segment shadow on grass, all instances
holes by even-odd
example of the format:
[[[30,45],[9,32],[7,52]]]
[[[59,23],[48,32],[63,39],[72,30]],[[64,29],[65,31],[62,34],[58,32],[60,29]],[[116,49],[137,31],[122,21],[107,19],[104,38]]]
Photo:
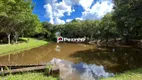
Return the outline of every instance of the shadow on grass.
[[[25,39],[20,38],[19,40],[18,38],[18,41],[19,43],[26,42],[28,41]]]
[[[27,40],[20,38],[19,40],[18,38],[18,43],[28,42],[27,41]],[[0,45],[5,45],[9,43],[6,41],[4,42],[0,42]],[[12,44],[12,41],[11,42]]]
[[[105,49],[91,49],[83,51],[79,51],[74,53],[71,55],[69,56],[77,59],[76,60],[75,62],[84,62],[90,64],[92,64],[103,65],[107,71],[110,71],[116,73],[123,72],[129,70],[138,68],[142,67],[142,50],[138,48],[132,47],[119,47],[111,48],[113,47],[109,47]]]

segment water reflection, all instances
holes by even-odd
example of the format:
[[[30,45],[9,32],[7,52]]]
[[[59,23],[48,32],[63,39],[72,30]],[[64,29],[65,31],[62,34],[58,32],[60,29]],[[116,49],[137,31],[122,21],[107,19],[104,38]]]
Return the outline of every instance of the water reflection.
[[[115,49],[113,47],[112,52],[115,52]]]
[[[8,55],[8,60],[10,63],[10,55]]]
[[[57,69],[58,68],[60,71],[60,76],[61,80],[100,80],[98,79],[103,77],[104,78],[112,76],[114,76],[114,74],[106,72],[105,71],[103,66],[98,66],[94,64],[86,65],[88,64],[83,63],[73,64],[72,62],[64,60],[54,58],[50,63],[53,65],[55,65]]]
[[[40,47],[36,48],[26,51],[21,52],[17,54],[13,54],[5,56],[1,56],[0,59],[0,65],[22,65],[33,64],[37,64],[46,63],[50,61],[54,58],[58,58],[71,61],[75,63],[78,63],[83,62],[89,64],[93,64],[100,65],[104,66],[104,67],[107,71],[115,73],[116,72],[122,72],[128,70],[137,68],[142,67],[142,57],[141,59],[142,53],[142,49],[137,47],[130,46],[126,46],[110,47],[102,47],[96,48],[96,46],[94,45],[79,44],[67,43],[48,43],[50,44]]]
[[[79,59],[75,61],[78,62],[82,62],[80,61],[85,62],[90,64],[94,63],[96,64],[105,66],[108,71],[115,72],[122,72],[128,70],[142,67],[142,57],[141,59],[142,54],[142,50],[140,48],[134,47],[124,47],[120,46],[122,47],[110,47],[103,49],[105,48],[99,49],[90,49],[82,51],[78,51],[73,54],[70,55],[71,57]]]

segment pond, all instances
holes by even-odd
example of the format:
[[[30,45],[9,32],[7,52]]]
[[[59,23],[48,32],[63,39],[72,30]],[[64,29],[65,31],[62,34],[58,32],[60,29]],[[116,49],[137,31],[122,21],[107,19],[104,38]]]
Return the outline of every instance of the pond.
[[[118,73],[132,69],[142,67],[142,49],[132,46],[124,46],[107,47],[103,47],[99,48],[94,45],[81,44],[67,43],[50,43],[47,45],[43,46],[29,50],[20,52],[21,53],[16,54],[12,54],[0,57],[0,65],[22,65],[35,64],[39,64],[46,63],[50,61],[54,58],[57,58],[66,60],[71,61],[75,63],[79,63],[81,62],[89,64],[103,65],[107,72]]]

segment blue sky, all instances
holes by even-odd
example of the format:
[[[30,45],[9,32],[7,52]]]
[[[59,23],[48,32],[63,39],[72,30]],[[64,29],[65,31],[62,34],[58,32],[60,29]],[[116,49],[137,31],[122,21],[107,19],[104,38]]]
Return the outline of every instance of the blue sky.
[[[36,4],[34,9],[33,12],[35,14],[38,16],[41,22],[46,21],[47,21],[53,24],[66,24],[64,23],[69,22],[73,20],[74,19],[83,20],[87,20],[87,19],[91,20],[100,19],[107,13],[112,11],[113,10],[112,7],[113,9],[113,4],[111,0],[34,0],[32,1]]]

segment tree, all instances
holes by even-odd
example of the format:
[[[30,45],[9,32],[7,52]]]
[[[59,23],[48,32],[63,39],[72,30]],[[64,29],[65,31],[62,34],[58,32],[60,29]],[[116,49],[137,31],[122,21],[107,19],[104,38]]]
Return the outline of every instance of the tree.
[[[115,11],[114,12],[113,19],[115,20],[117,27],[117,29],[119,33],[122,37],[126,41],[128,42],[130,39],[137,38],[142,38],[142,26],[141,28],[142,22],[142,14],[141,16],[142,10],[141,6],[142,4],[142,0],[114,0],[115,8],[114,6]]]
[[[117,33],[116,27],[116,23],[112,20],[112,15],[113,14],[109,13],[107,14],[101,19],[100,28],[100,37],[106,39],[106,43],[107,42],[109,38],[113,38],[115,40],[116,37],[119,37]]]
[[[41,34],[43,34],[45,38],[50,38],[48,39],[53,40],[55,38],[56,26],[57,25],[52,25],[52,24],[48,22],[44,22],[42,23],[43,29]]]
[[[42,25],[39,20],[37,16],[32,14],[27,16],[28,18],[25,22],[26,25],[25,26],[24,31],[24,35],[29,36],[33,36],[34,35],[42,32]]]
[[[23,34],[26,33],[26,35],[32,35],[36,33],[39,33],[41,30],[42,26],[37,16],[33,14],[32,15],[33,6],[35,5],[33,5],[31,0],[1,0],[0,3],[0,24],[1,22],[0,27],[0,31],[7,34],[8,38],[8,42],[10,45],[11,40],[10,42],[11,38],[10,40],[11,35],[13,35],[16,42],[17,44],[18,36]]]
[[[1,0],[0,3],[0,21],[1,25],[0,23],[1,31],[2,32],[3,32],[7,34],[8,42],[9,45],[10,43],[10,39],[11,33],[13,29],[13,27],[11,27],[13,24],[12,20],[13,22],[13,15],[12,11],[13,13],[12,9],[12,5],[16,4],[15,3],[15,0]]]
[[[93,38],[97,39],[98,38],[98,34],[99,30],[98,31],[100,22],[99,20],[84,20],[86,21],[82,21],[82,26],[84,27],[82,27],[84,34],[84,36],[90,39],[91,40],[95,39]]]

